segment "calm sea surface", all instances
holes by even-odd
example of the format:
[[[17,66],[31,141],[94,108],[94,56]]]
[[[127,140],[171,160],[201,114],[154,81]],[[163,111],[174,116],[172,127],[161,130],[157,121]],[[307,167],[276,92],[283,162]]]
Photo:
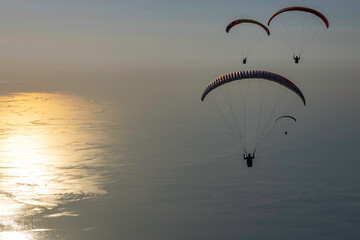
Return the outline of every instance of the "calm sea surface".
[[[360,225],[359,188],[358,165],[353,162],[345,166],[332,167],[335,161],[328,161],[320,155],[296,154],[295,140],[279,140],[276,144],[288,142],[289,149],[274,151],[270,141],[260,152],[252,169],[246,168],[240,148],[217,121],[207,117],[206,109],[191,111],[198,106],[187,109],[159,106],[154,112],[146,108],[135,110],[114,101],[59,93],[14,93],[0,97],[0,239],[170,239],[356,239],[360,234],[356,227]]]

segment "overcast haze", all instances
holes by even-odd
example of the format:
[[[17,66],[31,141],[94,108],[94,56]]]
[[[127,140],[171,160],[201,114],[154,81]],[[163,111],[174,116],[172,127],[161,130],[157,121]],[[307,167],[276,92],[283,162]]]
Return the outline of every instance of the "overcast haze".
[[[4,239],[308,239],[356,239],[360,237],[360,186],[358,149],[360,128],[360,77],[360,2],[353,0],[336,1],[332,0],[303,1],[277,0],[216,1],[114,0],[3,0],[0,5],[0,179],[0,236]],[[222,121],[200,99],[203,90],[213,80],[230,72],[255,69],[278,73],[296,83],[305,95],[308,104],[299,111],[297,124],[292,135],[266,140],[257,154],[253,168],[247,168],[242,158],[243,152]],[[224,31],[228,23],[239,18],[252,18],[266,25],[270,16],[278,10],[290,6],[306,6],[322,12],[329,19],[330,27],[319,32],[302,55],[299,64],[294,64],[293,57],[274,27],[271,35],[259,43],[245,66],[234,48],[236,42]]]

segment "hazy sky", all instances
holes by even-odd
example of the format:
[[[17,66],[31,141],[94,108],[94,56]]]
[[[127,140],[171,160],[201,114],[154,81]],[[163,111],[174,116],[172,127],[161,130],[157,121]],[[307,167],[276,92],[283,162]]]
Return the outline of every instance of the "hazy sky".
[[[128,87],[129,82],[150,77],[169,81],[169,73],[175,78],[179,76],[184,81],[200,81],[204,83],[229,70],[237,70],[239,66],[234,60],[233,50],[226,46],[229,39],[224,30],[225,26],[232,20],[240,17],[247,18],[254,18],[265,24],[271,14],[280,8],[293,5],[309,6],[322,11],[328,18],[331,26],[329,31],[323,31],[317,38],[312,47],[306,54],[318,64],[326,66],[342,64],[347,67],[357,66],[359,32],[358,1],[316,1],[189,1],[165,1],[160,0],[150,1],[79,0],[75,1],[41,1],[11,0],[13,1],[2,1],[1,7],[0,46],[2,50],[1,58],[1,80],[19,82],[40,81],[51,89],[56,83],[76,80],[85,82],[110,80],[123,83],[124,87]],[[278,55],[270,48],[277,45],[272,37],[263,47],[263,51],[254,67],[277,66],[288,63],[280,58],[283,51],[278,47]],[[313,58],[311,50],[316,50]],[[209,69],[211,74],[205,73]],[[321,42],[321,46],[316,47]]]

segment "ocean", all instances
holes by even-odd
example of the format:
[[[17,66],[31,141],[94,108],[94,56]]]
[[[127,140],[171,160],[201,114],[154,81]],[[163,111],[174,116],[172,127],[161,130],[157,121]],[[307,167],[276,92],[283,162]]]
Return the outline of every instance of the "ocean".
[[[285,239],[355,239],[360,233],[356,227],[360,223],[358,163],[354,160],[342,165],[323,151],[328,145],[314,147],[314,141],[299,141],[303,136],[299,132],[267,140],[256,156],[253,168],[247,168],[242,149],[219,119],[199,101],[190,106],[191,98],[182,103],[173,101],[128,105],[112,99],[62,93],[29,92],[8,94],[0,96],[0,239],[129,239]]]

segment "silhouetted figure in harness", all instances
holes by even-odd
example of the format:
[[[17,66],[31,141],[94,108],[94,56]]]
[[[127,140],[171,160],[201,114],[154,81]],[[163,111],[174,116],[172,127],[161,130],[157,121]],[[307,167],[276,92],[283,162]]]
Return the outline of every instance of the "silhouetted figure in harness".
[[[295,56],[294,54],[293,59],[294,59],[296,64],[299,63],[300,58],[300,54],[299,56]]]
[[[247,60],[245,57],[243,60],[243,64],[246,64]]]
[[[244,160],[247,160],[247,165],[248,167],[252,167],[252,161],[255,157],[255,153],[253,153],[252,157],[250,153],[246,156],[246,154],[243,155]]]

